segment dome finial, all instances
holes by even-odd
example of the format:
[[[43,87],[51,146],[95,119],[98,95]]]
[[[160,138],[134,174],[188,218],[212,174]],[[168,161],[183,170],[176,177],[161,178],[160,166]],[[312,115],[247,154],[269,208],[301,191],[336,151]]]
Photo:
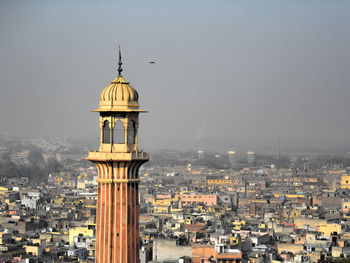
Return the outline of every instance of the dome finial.
[[[118,71],[118,75],[121,76],[121,72],[123,71],[122,66],[121,56],[121,52],[120,45],[119,46],[119,59],[118,66],[119,64]]]

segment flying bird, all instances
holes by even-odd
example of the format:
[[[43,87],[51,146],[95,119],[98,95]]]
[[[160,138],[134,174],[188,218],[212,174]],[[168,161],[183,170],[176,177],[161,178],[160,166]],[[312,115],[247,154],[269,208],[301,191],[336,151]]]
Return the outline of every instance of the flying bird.
[[[154,61],[150,61],[149,64],[155,64],[155,62]]]

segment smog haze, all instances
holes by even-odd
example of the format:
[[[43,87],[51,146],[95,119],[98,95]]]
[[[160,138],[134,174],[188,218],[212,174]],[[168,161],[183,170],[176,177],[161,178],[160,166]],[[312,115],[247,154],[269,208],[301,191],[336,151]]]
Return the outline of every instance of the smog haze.
[[[290,1],[33,1],[0,1],[0,90],[0,132],[8,131],[12,136],[82,138],[88,140],[98,140],[98,114],[89,112],[98,107],[101,92],[117,75],[118,46],[121,46],[123,61],[123,75],[139,93],[141,108],[149,111],[140,118],[140,144],[147,149],[174,148],[202,148],[227,150],[236,147],[247,148],[275,146],[280,136],[283,147],[290,147],[294,144],[350,149],[350,51],[350,36],[349,1]]]

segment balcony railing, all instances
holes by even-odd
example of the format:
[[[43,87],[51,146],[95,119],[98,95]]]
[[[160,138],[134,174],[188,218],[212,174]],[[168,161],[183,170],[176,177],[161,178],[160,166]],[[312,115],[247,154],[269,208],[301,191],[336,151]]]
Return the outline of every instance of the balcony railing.
[[[137,151],[139,152],[105,152],[93,151],[89,151],[87,159],[94,160],[125,160],[138,159],[142,159],[146,160],[149,159],[149,152]]]

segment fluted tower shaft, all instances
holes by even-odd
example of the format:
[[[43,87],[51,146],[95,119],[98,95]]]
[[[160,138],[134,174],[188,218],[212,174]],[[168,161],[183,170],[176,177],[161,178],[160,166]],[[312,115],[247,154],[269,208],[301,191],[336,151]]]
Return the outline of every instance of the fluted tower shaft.
[[[138,136],[139,112],[145,112],[139,109],[138,94],[136,90],[130,86],[121,75],[121,60],[119,60],[119,75],[110,85],[105,88],[101,95],[100,108],[94,111],[100,113],[100,147],[98,151],[90,151],[88,155],[87,159],[95,163],[98,170],[98,193],[96,227],[96,248],[95,257],[97,263],[139,263],[139,212],[138,193],[139,177],[138,175],[141,165],[149,160],[149,154],[138,150]]]

